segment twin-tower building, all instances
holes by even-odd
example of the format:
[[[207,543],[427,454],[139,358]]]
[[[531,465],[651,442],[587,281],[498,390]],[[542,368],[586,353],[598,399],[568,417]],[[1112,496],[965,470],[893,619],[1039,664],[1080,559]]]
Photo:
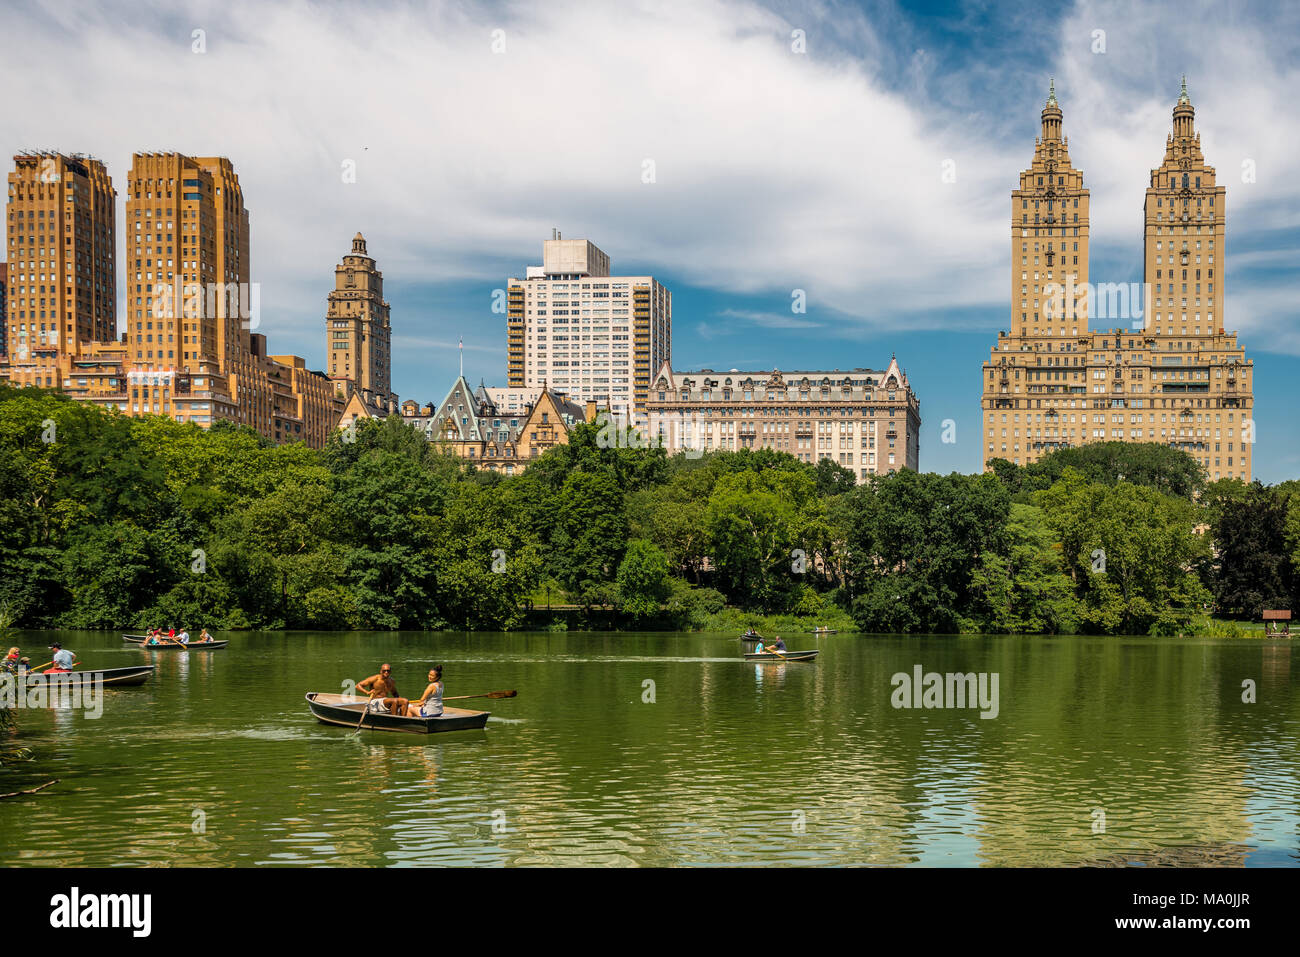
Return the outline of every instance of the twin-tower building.
[[[1143,210],[1143,284],[1101,280],[1089,272],[1089,194],[1082,171],[1072,163],[1053,83],[1041,115],[1041,129],[1030,166],[1011,195],[1011,305],[1009,331],[1000,332],[983,371],[981,443],[984,468],[995,458],[1026,466],[1054,450],[1105,441],[1162,443],[1188,452],[1204,467],[1209,478],[1252,479],[1251,453],[1254,441],[1252,361],[1247,360],[1224,314],[1225,189],[1204,157],[1194,123],[1195,113],[1184,80],[1161,162],[1151,173]]]

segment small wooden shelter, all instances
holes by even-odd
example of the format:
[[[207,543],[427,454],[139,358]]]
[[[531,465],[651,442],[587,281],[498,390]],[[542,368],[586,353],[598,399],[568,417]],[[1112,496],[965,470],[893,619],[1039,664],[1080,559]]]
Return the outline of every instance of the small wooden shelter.
[[[1292,615],[1291,610],[1272,610],[1264,609],[1262,614],[1265,625],[1265,634],[1269,637],[1290,637],[1290,622]]]

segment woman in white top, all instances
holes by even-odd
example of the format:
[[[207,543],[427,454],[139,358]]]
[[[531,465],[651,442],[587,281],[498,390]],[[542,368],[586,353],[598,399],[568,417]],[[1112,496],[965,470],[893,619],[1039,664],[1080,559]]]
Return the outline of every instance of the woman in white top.
[[[420,698],[408,704],[407,716],[425,718],[441,716],[443,712],[442,695],[443,697],[442,665],[433,665],[428,673],[429,684]]]

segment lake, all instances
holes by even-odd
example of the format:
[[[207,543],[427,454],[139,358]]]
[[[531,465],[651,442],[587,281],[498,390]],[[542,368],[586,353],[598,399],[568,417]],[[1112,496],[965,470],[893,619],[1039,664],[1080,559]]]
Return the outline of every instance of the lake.
[[[227,650],[153,653],[106,633],[21,632],[17,640],[36,664],[57,637],[89,668],[156,662],[158,672],[142,687],[107,690],[98,720],[79,710],[17,710],[20,738],[37,760],[0,772],[0,793],[61,779],[37,795],[0,802],[0,863],[8,866],[545,865],[675,866],[784,864],[949,866],[1182,864],[1293,866],[1300,862],[1300,708],[1290,644],[1285,640],[1123,638],[787,636],[790,649],[821,649],[814,663],[748,664],[735,636],[688,634],[231,633]],[[448,703],[493,711],[485,729],[424,737],[332,727],[315,722],[302,698],[307,691],[339,692],[391,661],[400,694],[417,697],[430,661],[445,664],[446,696],[517,688],[516,699]],[[929,707],[896,707],[905,684],[910,698],[932,672],[942,677],[930,700],[956,704],[946,674],[983,676],[997,706]]]

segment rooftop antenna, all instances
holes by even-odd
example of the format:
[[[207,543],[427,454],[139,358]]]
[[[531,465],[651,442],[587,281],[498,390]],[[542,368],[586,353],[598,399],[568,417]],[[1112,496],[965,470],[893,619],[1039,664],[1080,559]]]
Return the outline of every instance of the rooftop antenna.
[[[459,340],[459,354],[460,376],[463,380],[463,336],[461,336]]]

